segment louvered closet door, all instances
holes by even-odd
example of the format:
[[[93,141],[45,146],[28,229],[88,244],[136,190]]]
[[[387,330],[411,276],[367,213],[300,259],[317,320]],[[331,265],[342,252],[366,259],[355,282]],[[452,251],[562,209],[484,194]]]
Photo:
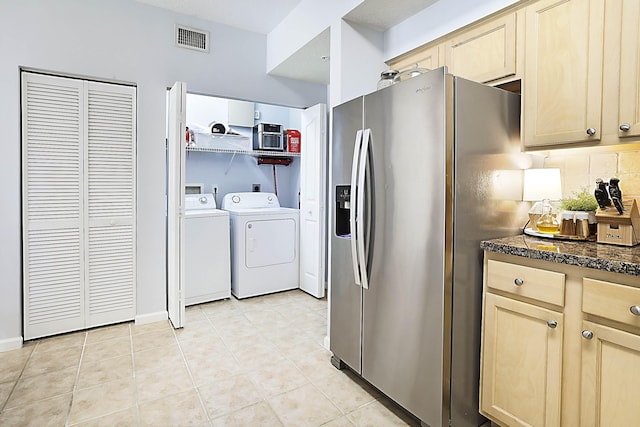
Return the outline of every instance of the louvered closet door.
[[[82,81],[23,73],[22,88],[23,229],[24,337],[28,339],[79,329],[84,326],[84,283],[82,193],[84,116],[83,110],[84,98]]]
[[[135,315],[135,213],[135,183],[136,99],[135,88],[109,84],[87,82],[87,139],[86,162],[88,173],[86,183],[86,203],[87,241],[85,253],[87,261],[87,291],[85,304],[87,316],[87,327],[133,319]]]

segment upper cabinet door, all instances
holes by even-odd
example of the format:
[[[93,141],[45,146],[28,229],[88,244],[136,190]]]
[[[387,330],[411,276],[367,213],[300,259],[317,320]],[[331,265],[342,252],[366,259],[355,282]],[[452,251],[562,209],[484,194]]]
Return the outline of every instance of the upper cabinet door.
[[[483,83],[515,75],[516,71],[516,12],[503,16],[457,36],[446,43],[445,48],[445,63],[452,74],[475,81]]]
[[[437,45],[426,48],[422,48],[408,55],[389,63],[389,68],[399,71],[404,71],[415,67],[424,68],[431,70],[435,69],[441,66],[443,62],[440,58],[440,53],[443,49]]]
[[[640,24],[640,3],[636,0],[623,0],[622,6],[621,46],[620,51],[620,83],[618,137],[640,136],[640,86],[639,82],[640,70]]]
[[[604,2],[600,0],[542,0],[526,8],[525,68],[523,90],[524,114],[524,131],[523,142],[526,147],[599,141],[601,133],[603,46]]]

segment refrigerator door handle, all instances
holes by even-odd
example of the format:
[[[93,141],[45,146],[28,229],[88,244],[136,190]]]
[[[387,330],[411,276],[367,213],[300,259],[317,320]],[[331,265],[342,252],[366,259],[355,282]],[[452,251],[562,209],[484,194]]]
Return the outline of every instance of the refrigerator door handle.
[[[355,284],[359,286],[361,285],[361,278],[357,245],[358,235],[356,221],[356,210],[359,203],[357,189],[359,170],[358,164],[362,143],[362,130],[358,130],[356,134],[351,175],[350,205],[350,218],[349,218],[351,237],[351,253]]]
[[[356,240],[358,256],[358,263],[360,267],[361,285],[365,290],[369,288],[368,283],[366,258],[364,225],[365,221],[364,212],[365,203],[364,202],[365,180],[367,165],[367,161],[371,136],[371,129],[365,129],[362,139],[362,147],[360,151],[359,169],[358,174],[357,194],[356,218],[357,238]]]

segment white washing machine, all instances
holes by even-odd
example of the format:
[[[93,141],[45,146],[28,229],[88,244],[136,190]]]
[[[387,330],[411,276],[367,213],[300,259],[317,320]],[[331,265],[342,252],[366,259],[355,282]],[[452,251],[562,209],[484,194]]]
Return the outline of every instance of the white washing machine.
[[[230,297],[230,246],[229,213],[223,210],[216,209],[214,194],[186,194],[185,199],[185,228],[184,232],[185,268],[185,305],[192,305]]]
[[[229,211],[231,226],[231,263],[232,293],[238,299],[292,289],[299,288],[299,209],[281,208],[277,197],[274,193],[250,192],[248,193],[229,193],[223,198],[222,209]]]

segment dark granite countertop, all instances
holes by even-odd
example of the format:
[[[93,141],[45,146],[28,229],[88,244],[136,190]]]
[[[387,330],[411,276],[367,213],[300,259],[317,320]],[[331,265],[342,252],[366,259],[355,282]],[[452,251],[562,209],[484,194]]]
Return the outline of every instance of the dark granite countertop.
[[[636,276],[640,276],[640,246],[628,247],[603,244],[592,242],[582,242],[555,240],[551,240],[522,234],[515,236],[482,241],[480,246],[483,250],[493,252],[524,257],[565,264]]]

